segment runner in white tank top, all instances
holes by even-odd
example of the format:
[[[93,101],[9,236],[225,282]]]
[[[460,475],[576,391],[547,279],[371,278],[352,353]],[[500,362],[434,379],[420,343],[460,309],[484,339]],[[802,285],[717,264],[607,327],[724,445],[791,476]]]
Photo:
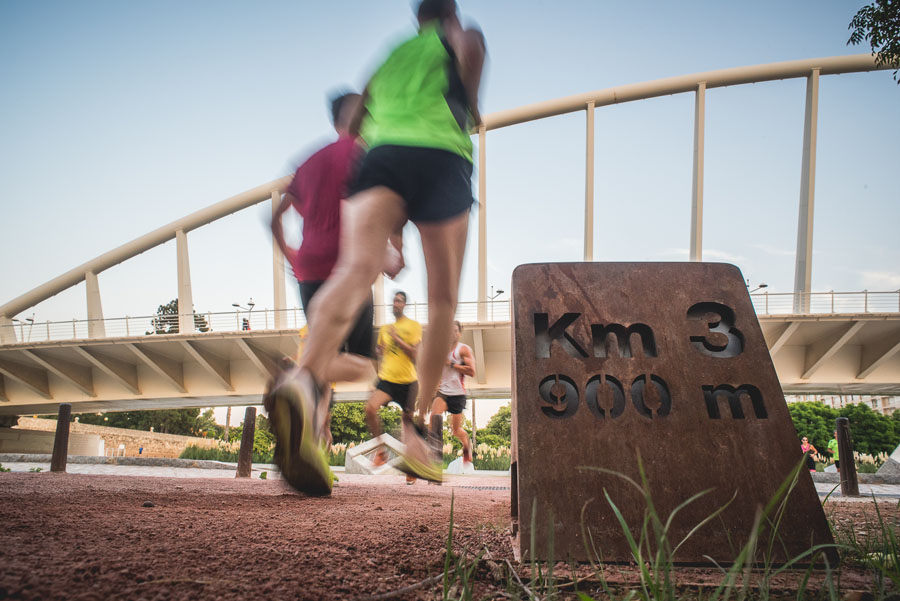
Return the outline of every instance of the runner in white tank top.
[[[466,405],[466,393],[464,383],[465,376],[474,377],[474,356],[471,348],[459,342],[461,334],[461,325],[457,320],[454,324],[451,350],[443,367],[442,376],[437,395],[432,403],[431,422],[431,434],[436,456],[440,456],[443,443],[443,413],[447,410],[450,414],[450,419],[453,435],[459,439],[463,447],[463,473],[473,471],[471,442],[463,427],[464,421],[463,411]]]

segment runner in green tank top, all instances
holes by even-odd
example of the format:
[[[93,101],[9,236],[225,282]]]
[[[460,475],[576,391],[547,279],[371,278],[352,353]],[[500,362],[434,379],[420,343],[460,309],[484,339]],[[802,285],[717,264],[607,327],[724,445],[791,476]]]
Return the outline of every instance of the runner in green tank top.
[[[431,456],[422,426],[438,385],[445,356],[451,340],[471,204],[472,147],[468,132],[480,122],[477,103],[485,53],[484,38],[480,31],[461,27],[455,0],[422,0],[417,9],[419,33],[396,48],[374,74],[364,93],[367,118],[360,111],[350,132],[359,130],[370,148],[359,170],[358,179],[342,209],[341,244],[337,265],[311,303],[310,312],[315,319],[300,364],[305,380],[301,396],[316,404],[325,381],[325,369],[351,326],[382,267],[388,239],[410,219],[419,228],[427,271],[429,328],[416,360],[419,383],[415,422],[404,417],[404,439],[407,449],[402,469],[410,474],[434,481],[441,480],[441,466]]]

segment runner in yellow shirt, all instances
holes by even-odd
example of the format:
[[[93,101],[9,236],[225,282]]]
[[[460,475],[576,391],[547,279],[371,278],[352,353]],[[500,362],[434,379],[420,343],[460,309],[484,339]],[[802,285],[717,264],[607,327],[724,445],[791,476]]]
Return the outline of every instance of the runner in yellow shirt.
[[[394,323],[381,326],[378,337],[376,352],[379,359],[378,382],[366,405],[366,419],[370,432],[376,437],[382,434],[383,427],[377,412],[379,408],[393,402],[400,406],[402,411],[412,417],[418,390],[415,364],[418,347],[422,339],[422,328],[420,324],[404,315],[407,297],[405,292],[399,291],[394,294],[393,305]],[[382,451],[375,458],[376,465],[384,464],[386,457]]]

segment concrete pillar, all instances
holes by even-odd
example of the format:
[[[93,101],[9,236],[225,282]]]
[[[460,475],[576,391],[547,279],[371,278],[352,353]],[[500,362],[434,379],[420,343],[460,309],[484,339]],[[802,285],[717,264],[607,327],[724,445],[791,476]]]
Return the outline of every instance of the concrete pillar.
[[[273,277],[274,307],[275,311],[274,324],[275,329],[283,329],[287,328],[287,305],[286,298],[285,265],[284,256],[273,236]],[[272,209],[273,217],[280,204],[282,195],[280,191],[276,190],[272,192]]]
[[[66,472],[71,411],[71,404],[67,403],[60,403],[53,448],[52,452],[50,472]]]
[[[89,338],[101,338],[106,337],[98,279],[95,273],[89,271],[85,273],[88,328],[88,334]]]
[[[704,160],[705,122],[705,98],[706,82],[699,82],[695,97],[695,107],[693,165],[692,192],[690,255],[690,261],[702,261],[702,247]]]
[[[255,431],[256,407],[247,407],[243,424],[242,434],[238,465],[235,478],[250,477],[252,469],[252,455]]]
[[[586,161],[585,184],[585,210],[584,233],[584,261],[593,261],[594,217],[594,128],[595,102],[589,101],[586,107]]]
[[[0,344],[13,344],[18,342],[13,320],[5,315],[0,315]]]
[[[179,333],[194,333],[193,305],[188,250],[186,234],[183,230],[177,230],[176,235],[177,263],[178,291],[178,313]]]
[[[379,274],[375,280],[373,294],[375,326],[380,326],[386,323],[386,318],[384,302],[384,282],[385,278],[383,274]]]
[[[810,309],[811,271],[813,238],[817,124],[819,70],[814,68],[808,77],[804,129],[799,210],[794,293],[794,313],[808,313]]]
[[[487,320],[487,271],[486,247],[487,241],[486,228],[486,129],[483,124],[479,126],[478,171],[478,193],[479,211],[478,216],[479,220],[478,237],[478,305],[477,318],[480,323]]]

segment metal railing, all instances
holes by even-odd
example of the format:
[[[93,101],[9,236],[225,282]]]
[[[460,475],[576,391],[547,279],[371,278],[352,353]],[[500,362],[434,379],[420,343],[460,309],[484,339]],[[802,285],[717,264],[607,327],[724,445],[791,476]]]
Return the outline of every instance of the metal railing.
[[[276,315],[281,314],[285,328],[298,330],[308,323],[304,311],[300,307],[278,311],[271,309],[194,313],[195,333],[202,334],[212,332],[263,331],[276,329]],[[89,332],[92,321],[74,319],[69,321],[19,322],[0,327],[18,343],[29,343],[89,339]],[[104,319],[95,321],[102,322],[106,338],[167,335],[179,333],[179,315],[169,314]],[[487,301],[486,313],[489,321],[510,321],[509,300]],[[456,319],[465,323],[474,323],[477,319],[479,302],[461,302],[457,306]],[[425,325],[428,321],[427,304],[407,304],[405,315]],[[390,321],[391,305],[380,305],[387,320]]]
[[[796,314],[794,308],[798,299],[802,304],[808,302],[810,309],[802,314],[851,314],[874,313],[900,313],[900,291],[874,292],[865,290],[858,292],[840,292],[786,293],[755,293],[750,296],[754,307],[758,315]]]
[[[198,313],[193,314],[196,333],[276,330],[276,315],[281,312],[285,329],[300,329],[307,323],[304,311],[299,307],[278,311],[270,309]],[[834,314],[900,313],[900,290],[895,291],[819,292],[801,295],[810,302],[810,314],[823,315]],[[20,322],[0,327],[10,331],[17,343],[21,343],[89,339],[90,320],[73,319],[69,321]],[[167,335],[178,333],[178,315],[152,315],[146,316],[101,319],[107,338]],[[798,293],[775,293],[763,292],[751,294],[751,300],[757,315],[792,315]],[[496,300],[484,303],[488,323],[510,321],[510,300]],[[478,323],[479,302],[460,302],[457,308],[456,319],[463,323]],[[427,304],[407,304],[405,315],[423,324],[428,324]],[[376,307],[381,310],[387,321],[391,321],[391,305],[381,305]]]

